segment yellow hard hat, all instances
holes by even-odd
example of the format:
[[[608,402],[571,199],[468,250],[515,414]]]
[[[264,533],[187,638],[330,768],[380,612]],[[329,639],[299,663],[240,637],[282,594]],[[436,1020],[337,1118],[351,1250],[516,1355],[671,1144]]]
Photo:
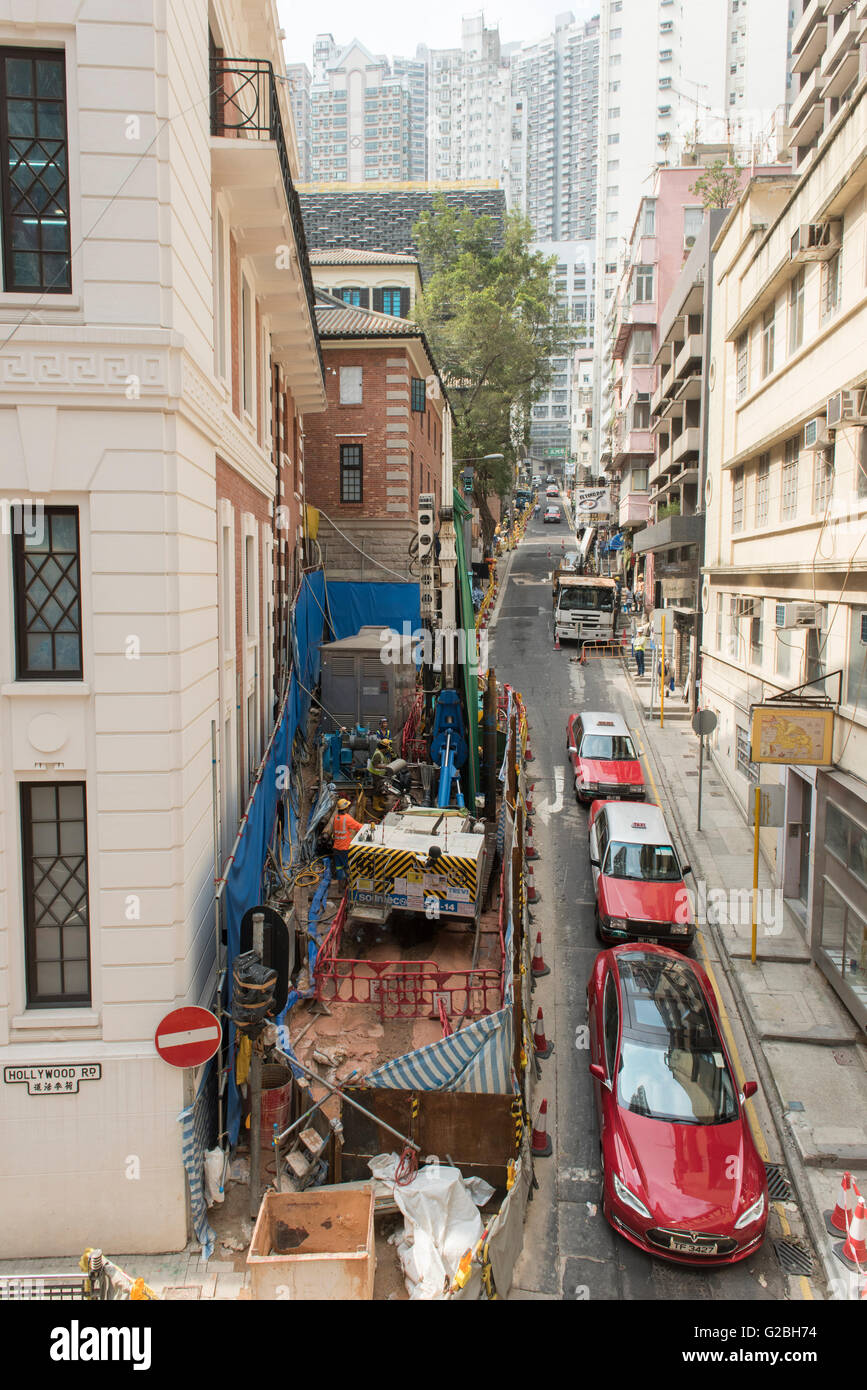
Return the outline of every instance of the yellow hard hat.
[[[349,808],[351,803],[348,799],[344,798],[340,798],[337,803],[337,809],[343,811]]]

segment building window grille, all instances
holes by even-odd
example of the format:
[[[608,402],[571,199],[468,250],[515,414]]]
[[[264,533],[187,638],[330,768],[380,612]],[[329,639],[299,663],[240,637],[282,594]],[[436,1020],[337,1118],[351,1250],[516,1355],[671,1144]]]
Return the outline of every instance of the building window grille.
[[[64,51],[5,47],[0,48],[0,204],[2,208],[3,287],[6,291],[64,293],[71,289],[68,155]]]
[[[740,726],[736,726],[736,756],[737,768],[747,779],[751,785],[758,785],[760,772],[759,765],[753,763],[750,756],[751,750],[751,745],[749,732]]]
[[[363,453],[361,444],[340,445],[340,503],[361,503],[363,499]]]
[[[769,454],[765,453],[759,457],[756,479],[755,514],[755,527],[761,527],[767,525],[769,514],[769,484],[770,462]]]
[[[33,527],[31,533],[25,533],[19,508],[12,508],[13,547],[18,679],[82,679],[82,652],[81,585],[77,508],[48,507],[44,510],[40,527]]]
[[[26,955],[27,1000],[29,1006],[74,1005],[90,1003],[90,961],[85,784],[73,782],[54,783],[23,783],[20,790]]]
[[[736,371],[736,381],[737,399],[742,398],[746,393],[748,387],[749,373],[749,335],[745,332],[737,341],[736,350],[737,354]]]
[[[799,447],[798,436],[794,437],[786,441],[782,468],[781,487],[781,519],[791,519],[797,516]]]
[[[732,475],[732,532],[743,530],[744,520],[745,479],[743,465],[733,470]]]

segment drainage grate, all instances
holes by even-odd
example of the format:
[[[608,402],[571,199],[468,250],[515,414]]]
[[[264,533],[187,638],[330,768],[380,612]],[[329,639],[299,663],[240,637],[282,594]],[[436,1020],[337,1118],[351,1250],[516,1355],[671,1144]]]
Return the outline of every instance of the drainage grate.
[[[782,1165],[774,1163],[765,1163],[769,1195],[772,1200],[789,1201],[793,1199],[793,1192],[788,1178]]]
[[[796,1275],[808,1275],[812,1273],[813,1265],[813,1257],[811,1252],[802,1240],[794,1237],[786,1237],[774,1241],[774,1248],[779,1264],[785,1273]]]

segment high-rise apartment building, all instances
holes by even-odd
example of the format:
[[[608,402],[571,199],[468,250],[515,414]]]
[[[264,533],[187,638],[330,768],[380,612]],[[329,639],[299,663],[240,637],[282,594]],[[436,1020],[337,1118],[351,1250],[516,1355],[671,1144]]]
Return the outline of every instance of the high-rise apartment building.
[[[413,177],[413,93],[408,75],[393,76],[386,58],[373,56],[357,39],[339,49],[330,35],[319,35],[314,46],[313,81],[310,88],[310,179],[314,182],[361,182],[384,179],[407,180]]]
[[[556,261],[552,271],[552,281],[557,298],[558,313],[570,328],[569,340],[561,354],[551,359],[551,379],[547,390],[539,396],[532,408],[530,427],[530,452],[536,472],[547,462],[562,466],[571,454],[572,412],[572,394],[576,386],[574,371],[576,350],[591,350],[593,345],[594,271],[594,246],[591,240],[580,241],[535,242],[533,249]]]
[[[394,77],[405,79],[409,86],[411,111],[409,179],[413,181],[425,181],[428,176],[427,105],[427,68],[423,58],[418,56],[414,59],[395,57],[391,60],[391,72]]]
[[[601,0],[599,66],[596,343],[601,369],[596,373],[595,450],[598,454],[598,430],[610,413],[610,400],[604,398],[610,379],[610,344],[604,330],[606,314],[621,269],[630,231],[641,199],[656,168],[676,165],[697,143],[719,142],[723,156],[732,151],[743,162],[771,162],[778,154],[774,131],[780,128],[779,109],[786,99],[789,10],[787,0],[768,0],[747,6],[746,0],[706,0],[701,4],[681,4],[674,0]]]
[[[498,29],[485,27],[483,14],[463,19],[461,48],[419,49],[418,54],[428,64],[428,177],[437,180],[454,180],[502,178],[508,165],[510,118],[510,76],[507,56],[502,51]]]
[[[286,76],[299,153],[299,177],[301,182],[309,182],[311,158],[311,102],[310,98],[311,72],[305,63],[289,64],[286,69]]]
[[[553,240],[593,238],[596,227],[597,116],[598,109],[599,17],[578,25],[570,11],[558,16],[554,31],[536,44],[524,44],[511,60],[511,87],[512,101],[509,162],[506,172],[510,206],[520,208],[530,219],[538,237]]]

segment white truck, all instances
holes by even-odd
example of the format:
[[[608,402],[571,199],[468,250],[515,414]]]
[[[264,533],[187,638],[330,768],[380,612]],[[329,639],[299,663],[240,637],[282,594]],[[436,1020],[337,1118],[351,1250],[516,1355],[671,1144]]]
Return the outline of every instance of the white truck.
[[[614,641],[617,604],[617,586],[611,578],[596,576],[581,576],[567,572],[558,572],[554,579],[554,620],[556,636],[561,640],[572,640],[577,642]]]

